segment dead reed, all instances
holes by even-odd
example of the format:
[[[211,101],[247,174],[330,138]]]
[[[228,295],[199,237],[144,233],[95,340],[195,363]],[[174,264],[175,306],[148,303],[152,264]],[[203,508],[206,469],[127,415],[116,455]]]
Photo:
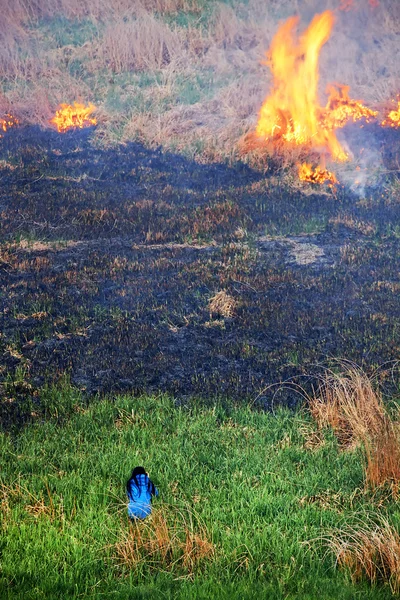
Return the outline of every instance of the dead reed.
[[[209,307],[210,316],[220,316],[228,318],[233,316],[237,305],[237,301],[224,290],[218,292],[210,299],[208,309]]]
[[[374,385],[372,380],[356,366],[349,366],[345,372],[339,375],[329,372],[323,380],[317,394],[309,400],[309,408],[312,415],[320,429],[331,426],[341,446],[348,449],[361,445],[365,456],[365,483],[373,488],[389,483],[392,487],[393,494],[397,495],[398,487],[400,480],[400,452],[399,423],[391,418],[386,409],[380,392]]]
[[[122,19],[108,25],[100,42],[99,51],[103,63],[115,73],[120,73],[126,71],[158,70],[174,61],[183,60],[184,50],[179,35],[165,24],[157,19],[148,12],[136,19],[128,21]]]
[[[336,558],[337,566],[347,569],[355,583],[365,577],[373,584],[380,583],[388,583],[393,594],[400,594],[400,533],[388,521],[385,517],[379,516],[377,523],[369,520],[355,527],[347,527],[341,530],[333,532],[326,542]]]

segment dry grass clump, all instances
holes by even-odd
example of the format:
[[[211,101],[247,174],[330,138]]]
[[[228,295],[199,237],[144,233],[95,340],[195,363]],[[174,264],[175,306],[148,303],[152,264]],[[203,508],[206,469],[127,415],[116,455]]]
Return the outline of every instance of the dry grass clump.
[[[189,575],[193,573],[206,563],[212,561],[215,555],[215,547],[203,525],[201,525],[193,513],[188,510],[181,511],[176,509],[167,511],[159,509],[154,511],[151,517],[142,522],[133,522],[127,532],[125,529],[121,540],[116,543],[114,547],[116,560],[120,564],[131,569],[143,565],[152,569],[183,572]]]
[[[218,292],[210,299],[208,307],[211,316],[220,316],[228,318],[233,317],[237,304],[236,300],[231,296],[224,290]]]
[[[122,19],[109,24],[105,31],[99,47],[99,53],[103,63],[114,72],[119,73],[126,71],[155,70],[161,69],[172,62],[182,59],[184,52],[179,35],[169,27],[150,14],[146,13],[134,20],[126,21]]]
[[[330,373],[324,379],[317,395],[309,399],[309,410],[320,428],[331,426],[343,448],[353,448],[360,444],[364,451],[366,460],[365,471],[366,483],[374,487],[387,483],[391,483],[393,492],[397,494],[398,484],[400,480],[400,452],[399,423],[393,421],[387,412],[380,394],[375,388],[371,379],[358,368],[350,366],[344,374],[338,375]]]
[[[380,582],[389,584],[393,594],[400,594],[400,534],[384,517],[380,517],[378,523],[367,523],[355,528],[351,527],[333,533],[328,539],[328,545],[335,555],[337,564],[349,571],[354,583],[365,577],[373,584]]]

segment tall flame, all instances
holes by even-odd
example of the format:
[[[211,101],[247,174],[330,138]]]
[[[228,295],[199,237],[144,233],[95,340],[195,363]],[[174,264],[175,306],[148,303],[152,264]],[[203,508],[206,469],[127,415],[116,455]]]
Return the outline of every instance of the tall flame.
[[[329,38],[335,18],[330,10],[316,16],[300,38],[295,38],[295,29],[299,21],[298,17],[291,17],[279,29],[273,40],[269,53],[269,63],[274,79],[274,86],[271,94],[262,106],[256,131],[257,136],[266,140],[275,140],[279,138],[289,143],[327,150],[336,160],[345,161],[348,157],[330,127],[321,127],[321,115],[323,111],[318,102],[318,63],[320,51]]]
[[[268,61],[273,77],[273,89],[262,105],[255,133],[258,142],[275,145],[281,143],[291,146],[301,146],[306,149],[316,151],[322,157],[329,155],[335,160],[343,162],[350,159],[336,136],[336,130],[343,127],[348,122],[363,119],[369,121],[377,117],[377,112],[363,105],[361,101],[350,99],[349,94],[349,87],[336,84],[328,87],[329,98],[325,107],[320,105],[318,99],[318,85],[319,79],[318,64],[320,51],[329,38],[334,22],[334,14],[329,10],[315,16],[309,26],[301,35],[297,35],[295,30],[299,22],[299,17],[291,17],[279,28],[272,42],[268,55]],[[336,177],[322,166],[314,170],[306,163],[299,167],[299,175],[302,180],[322,183],[326,181],[336,183]]]
[[[56,111],[56,115],[49,122],[55,124],[59,132],[64,132],[72,128],[83,128],[88,126],[97,124],[96,118],[90,116],[96,109],[94,105],[90,103],[88,107],[75,101],[73,106],[65,104],[61,104],[61,108]]]

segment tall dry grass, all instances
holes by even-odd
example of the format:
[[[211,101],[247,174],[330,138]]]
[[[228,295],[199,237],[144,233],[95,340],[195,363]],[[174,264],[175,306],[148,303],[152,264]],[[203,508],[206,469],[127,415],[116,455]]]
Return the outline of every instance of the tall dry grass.
[[[345,448],[353,448],[358,445],[362,446],[365,456],[365,483],[373,488],[388,483],[392,486],[393,493],[397,496],[400,479],[400,433],[398,420],[393,420],[386,409],[380,392],[369,377],[358,368],[350,365],[344,373],[338,375],[330,372],[325,376],[317,394],[309,399],[309,407],[311,414],[321,429],[328,426],[332,428],[341,446]]]
[[[354,583],[364,578],[368,579],[372,584],[381,583],[388,583],[393,594],[398,595],[400,591],[400,535],[396,528],[392,526],[386,518],[381,516],[376,523],[368,519],[355,527],[346,527],[331,534],[326,541],[330,549],[336,558],[337,566],[347,569]]]
[[[145,13],[137,19],[128,21],[123,19],[109,24],[106,28],[99,46],[98,54],[104,66],[108,67],[113,73],[120,73],[126,71],[153,71],[160,70],[172,62],[183,61],[185,52],[179,34],[149,13]]]

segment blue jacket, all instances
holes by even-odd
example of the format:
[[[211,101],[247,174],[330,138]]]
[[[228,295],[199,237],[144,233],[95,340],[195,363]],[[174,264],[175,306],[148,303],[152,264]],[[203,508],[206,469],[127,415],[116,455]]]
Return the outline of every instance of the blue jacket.
[[[129,502],[128,507],[128,516],[132,519],[145,519],[151,512],[151,501],[152,495],[151,490],[153,486],[151,481],[147,475],[141,474],[137,476],[139,488],[136,486],[134,480],[129,480],[127,488],[127,493]],[[155,496],[158,496],[158,491],[154,486],[154,492]]]

